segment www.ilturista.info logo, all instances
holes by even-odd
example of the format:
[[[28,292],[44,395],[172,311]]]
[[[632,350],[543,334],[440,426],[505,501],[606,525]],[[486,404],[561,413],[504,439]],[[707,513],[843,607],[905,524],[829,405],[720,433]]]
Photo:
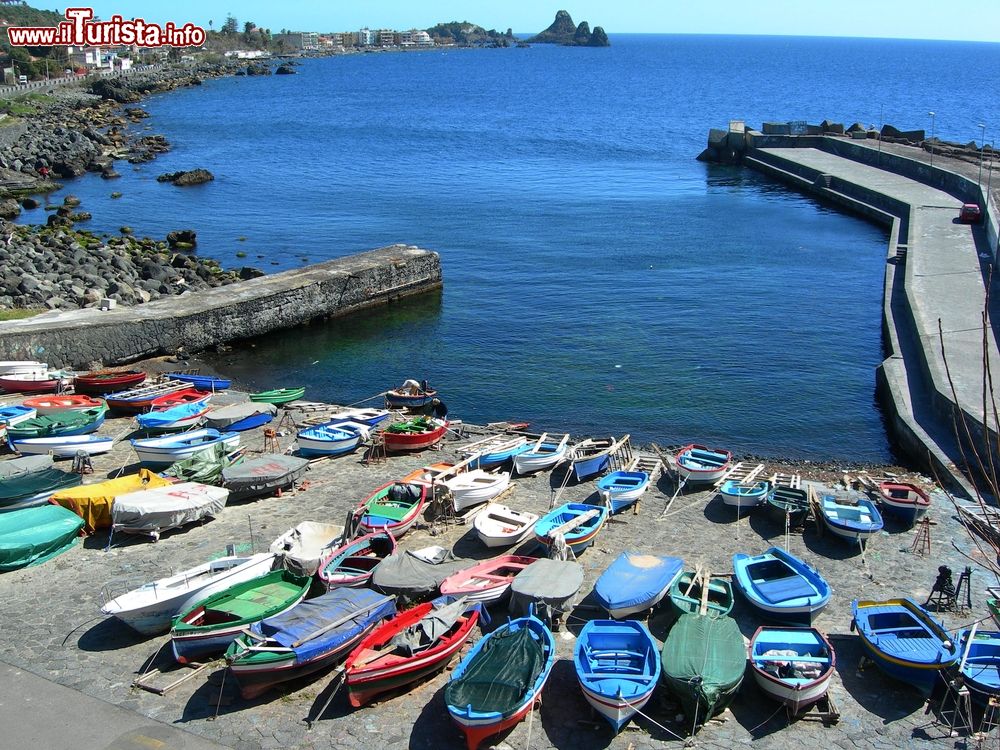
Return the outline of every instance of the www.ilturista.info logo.
[[[203,28],[190,23],[179,26],[169,22],[162,26],[145,22],[142,18],[126,19],[119,15],[113,15],[109,21],[94,21],[92,8],[67,8],[65,12],[66,22],[61,22],[55,27],[8,27],[9,45],[17,47],[71,46],[103,46],[136,45],[142,47],[156,47],[167,46],[178,47],[201,46],[206,41],[206,34]]]

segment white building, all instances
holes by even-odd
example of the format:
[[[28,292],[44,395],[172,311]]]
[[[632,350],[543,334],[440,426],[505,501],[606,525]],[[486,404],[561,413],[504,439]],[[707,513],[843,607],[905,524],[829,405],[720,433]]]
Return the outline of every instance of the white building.
[[[361,28],[358,33],[358,45],[364,47],[375,45],[376,33],[370,29],[366,28]]]

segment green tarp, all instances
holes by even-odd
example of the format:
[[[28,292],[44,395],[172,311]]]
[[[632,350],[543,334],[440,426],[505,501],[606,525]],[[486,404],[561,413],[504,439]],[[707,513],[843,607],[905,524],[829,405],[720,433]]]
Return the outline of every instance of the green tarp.
[[[227,447],[220,443],[196,453],[189,458],[175,463],[162,473],[165,477],[173,477],[185,482],[196,482],[201,484],[220,485],[223,471],[232,463],[227,455]]]
[[[81,485],[81,476],[50,467],[37,472],[20,474],[0,479],[0,507],[13,504],[21,500],[45,493],[50,494],[60,490]]]
[[[521,628],[512,632],[508,629],[495,631],[485,642],[459,679],[450,681],[446,688],[445,699],[447,704],[458,707],[471,706],[477,712],[499,712],[505,714],[513,711],[522,704],[544,666],[544,654],[541,646],[532,636],[529,628]]]
[[[82,411],[60,411],[35,417],[8,428],[8,439],[14,440],[61,436],[71,432],[76,432],[97,420],[105,411],[105,407],[95,407]]]
[[[60,506],[54,505],[45,505],[40,507],[23,509],[0,514],[0,571],[9,571],[27,566],[40,564],[65,551],[74,545],[84,522],[78,515]]]

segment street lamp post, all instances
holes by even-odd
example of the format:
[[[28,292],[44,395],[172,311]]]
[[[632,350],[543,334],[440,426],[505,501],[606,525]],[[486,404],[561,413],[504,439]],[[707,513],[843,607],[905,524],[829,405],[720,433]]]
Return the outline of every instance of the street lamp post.
[[[988,178],[986,195],[985,200],[985,209],[988,214],[990,208],[990,195],[992,171],[992,165],[994,154],[994,146],[991,140],[991,157],[988,166]]]
[[[935,126],[935,112],[929,110],[928,115],[930,116],[932,125],[931,129],[930,148],[930,163],[933,167],[934,159],[934,148]]]
[[[981,143],[979,165],[979,170],[977,183],[981,188],[981,177],[983,158],[983,154],[985,146],[985,124],[979,122],[978,126],[981,130]]]
[[[877,159],[876,166],[879,168],[880,164],[881,142],[882,130],[884,126],[884,105],[880,105],[880,121],[879,125],[878,138]]]

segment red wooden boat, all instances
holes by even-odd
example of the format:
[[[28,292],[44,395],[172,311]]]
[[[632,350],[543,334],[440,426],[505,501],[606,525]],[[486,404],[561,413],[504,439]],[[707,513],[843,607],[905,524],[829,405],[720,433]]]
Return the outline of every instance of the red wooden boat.
[[[882,481],[879,486],[880,503],[886,512],[902,519],[912,525],[924,515],[930,507],[931,500],[927,492],[918,486],[908,482]]]
[[[79,394],[77,395],[58,395],[30,397],[22,401],[23,406],[34,408],[39,415],[48,414],[59,411],[81,411],[104,405],[103,400],[86,395]]]
[[[499,600],[508,592],[515,577],[530,564],[535,563],[538,558],[513,555],[502,555],[485,561],[451,575],[440,584],[441,595],[466,596],[469,600],[485,603],[491,603]]]
[[[7,392],[38,393],[55,392],[62,386],[72,382],[72,378],[64,376],[60,373],[51,372],[44,374],[7,375],[0,377],[0,388]]]
[[[317,575],[328,591],[340,587],[359,587],[366,586],[371,578],[375,567],[385,558],[396,552],[396,538],[388,531],[380,531],[359,537],[340,546],[332,552],[320,563]]]
[[[402,612],[377,627],[362,640],[348,656],[345,662],[345,683],[351,705],[359,708],[379,694],[418,682],[444,668],[461,649],[479,620],[481,605],[472,605],[447,630],[430,645],[410,655],[390,644],[393,638],[407,629],[416,625],[436,607],[453,600],[449,597],[442,597]]]
[[[193,390],[189,384],[173,381],[168,383],[154,383],[118,392],[108,394],[105,398],[110,409],[124,413],[137,413],[150,410],[153,400],[174,393]]]
[[[447,430],[449,423],[445,420],[423,416],[395,423],[386,428],[383,434],[386,452],[400,452],[420,450],[427,448],[442,440]]]
[[[204,391],[192,388],[182,390],[173,392],[151,399],[148,406],[148,411],[162,411],[176,406],[195,403],[205,403],[214,395],[208,391]]]
[[[101,395],[135,387],[145,381],[147,375],[144,371],[133,370],[116,371],[112,370],[91,371],[74,377],[74,385],[77,393],[97,394]]]

